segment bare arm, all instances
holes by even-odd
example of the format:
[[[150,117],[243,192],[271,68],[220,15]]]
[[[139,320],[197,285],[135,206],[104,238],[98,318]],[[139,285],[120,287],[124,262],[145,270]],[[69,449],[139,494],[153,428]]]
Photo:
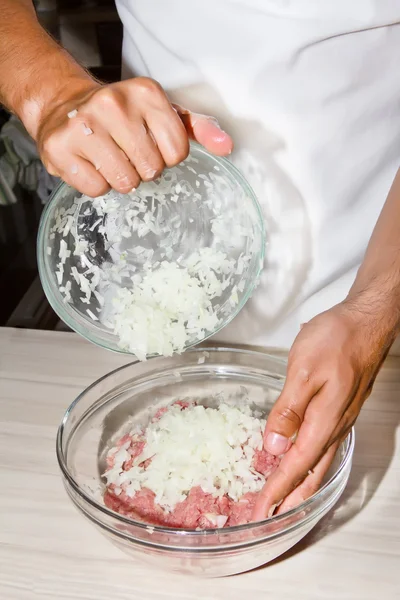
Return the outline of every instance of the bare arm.
[[[310,496],[318,489],[340,443],[354,423],[364,402],[368,397],[380,368],[393,342],[400,331],[400,170],[395,179],[373,233],[362,264],[346,300],[314,318],[302,328],[293,345],[289,355],[287,379],[281,395],[270,414],[265,431],[264,446],[274,454],[284,454],[278,469],[269,479],[261,493],[254,514],[256,520],[264,518],[276,503],[284,499],[278,511],[283,512],[297,505]],[[293,437],[297,432],[297,439],[292,443]]]
[[[377,329],[375,333],[385,337],[390,332],[397,335],[399,331],[400,317],[400,169],[394,181],[371,238],[362,264],[349,294],[348,302],[358,308],[370,313],[374,313],[379,320],[376,325]]]
[[[38,22],[31,0],[0,0],[0,102],[20,117],[30,134],[36,139],[39,125],[46,113],[50,113],[56,107],[59,98],[71,97],[85,90],[89,91],[98,85],[74,59],[48,35]]]
[[[148,78],[136,78],[106,86],[96,81],[40,27],[31,0],[0,0],[0,101],[20,118],[38,146],[42,160],[50,173],[58,175],[75,188],[91,197],[106,193],[111,187],[125,193],[138,186],[141,180],[152,180],[167,166],[174,166],[186,157],[189,149],[188,138],[192,137],[212,152],[220,155],[229,154],[232,148],[232,140],[219,127],[215,119],[194,114],[179,107],[173,107],[159,84]]]

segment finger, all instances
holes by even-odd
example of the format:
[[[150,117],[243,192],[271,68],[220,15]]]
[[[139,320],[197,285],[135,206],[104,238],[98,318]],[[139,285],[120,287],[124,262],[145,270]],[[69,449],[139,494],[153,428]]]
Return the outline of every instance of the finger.
[[[143,108],[129,101],[125,102],[113,92],[112,85],[97,94],[98,101],[89,106],[97,122],[101,124],[103,130],[107,131],[116,144],[127,156],[139,175],[144,181],[148,181],[160,175],[165,166],[163,159],[153,137],[149,131],[142,116],[144,112]],[[90,115],[81,111],[81,118],[86,118],[90,128]],[[143,96],[142,101],[151,99],[152,95],[147,93]],[[160,88],[152,86],[152,94]],[[161,94],[157,92],[156,97]]]
[[[165,92],[159,84],[153,80],[137,78],[132,84],[136,86],[135,103],[128,101],[127,108],[130,115],[140,115],[143,121],[141,127],[142,133],[146,136],[138,141],[138,148],[146,163],[155,164],[156,173],[152,177],[158,176],[165,165],[171,167],[176,165],[187,157],[189,150],[188,136],[181,120],[172,106]],[[134,163],[140,174],[139,164],[136,157]],[[156,164],[155,152],[160,162]],[[128,130],[132,118],[127,125]],[[128,150],[128,156],[132,156]]]
[[[151,132],[165,162],[168,167],[174,166],[185,160],[189,152],[189,141],[187,132],[182,121],[165,96],[165,98],[161,103],[157,110],[148,111],[145,115],[147,126]]]
[[[271,411],[268,417],[264,435],[264,449],[276,456],[282,455],[290,449],[293,437],[298,431],[303,420],[306,409],[309,403],[313,397],[321,388],[323,381],[313,376],[311,372],[304,368],[298,368],[295,362],[293,366],[289,366],[285,384],[281,394]]]
[[[204,146],[207,150],[216,155],[221,156],[226,156],[232,153],[233,147],[233,143],[232,139],[227,133],[223,131],[218,122],[214,117],[191,112],[175,103],[174,107],[177,111],[183,123],[190,138]]]
[[[258,518],[264,518],[268,513],[271,507],[286,498],[291,491],[304,480],[310,470],[312,470],[332,443],[332,434],[337,423],[341,420],[340,416],[342,411],[338,402],[337,387],[333,385],[329,386],[325,385],[314,397],[307,409],[296,440],[289,450],[283,457],[278,468],[268,479],[258,498],[255,511]],[[335,406],[334,399],[339,406]],[[344,423],[342,425],[344,431]]]
[[[59,175],[65,182],[80,192],[90,197],[95,197],[100,196],[106,193],[110,190],[110,186],[104,178],[94,167],[91,163],[79,156],[70,155],[72,156],[63,157],[63,161],[62,165],[58,165],[55,161],[54,168],[55,174]]]
[[[108,127],[111,136],[127,156],[142,180],[149,181],[159,176],[165,167],[165,163],[153,136],[144,122],[141,118],[136,120],[128,120],[125,114],[121,113]]]
[[[303,482],[290,493],[279,507],[277,514],[281,514],[294,508],[306,500],[318,491],[325,476],[334,458],[340,443],[340,441],[336,441],[328,450],[313,469],[309,471],[309,473]]]
[[[110,185],[114,189],[122,193],[127,193],[140,184],[140,178],[138,172],[130,162],[126,155],[107,132],[102,130],[98,127],[91,135],[87,135],[85,140],[80,140],[79,154],[91,163]]]

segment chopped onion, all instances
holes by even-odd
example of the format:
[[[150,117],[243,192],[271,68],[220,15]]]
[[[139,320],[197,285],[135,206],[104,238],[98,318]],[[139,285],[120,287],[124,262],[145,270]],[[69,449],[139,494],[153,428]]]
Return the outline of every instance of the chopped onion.
[[[253,462],[256,450],[262,450],[263,431],[266,420],[256,417],[246,404],[235,406],[222,402],[217,408],[209,408],[191,403],[184,411],[179,404],[172,404],[158,419],[151,421],[143,433],[130,432],[131,439],[138,436],[140,440],[145,442],[143,450],[134,460],[131,468],[124,471],[123,466],[130,456],[128,450],[130,443],[112,448],[108,454],[113,460],[113,466],[104,473],[108,485],[112,485],[124,489],[128,496],[133,497],[142,487],[151,490],[155,495],[155,502],[167,510],[173,510],[177,504],[185,499],[188,493],[193,487],[200,486],[203,490],[217,498],[227,495],[235,502],[239,501],[245,494],[259,492],[265,484],[265,477],[254,469]],[[227,517],[210,513],[205,515],[211,523],[217,527],[224,527]],[[142,464],[150,458],[152,459],[146,466]]]
[[[94,222],[92,226],[88,229],[91,231],[94,231],[99,224],[103,221],[103,218],[102,217],[100,218]]]
[[[79,286],[81,302],[92,306],[88,309],[96,320],[93,310],[101,313],[102,325],[111,328],[117,337],[120,347],[133,353],[141,360],[152,354],[170,355],[184,350],[188,344],[196,343],[217,328],[223,315],[229,314],[239,301],[239,295],[244,289],[246,279],[243,275],[256,249],[245,207],[237,219],[239,209],[229,210],[229,201],[233,192],[224,178],[214,173],[200,174],[187,164],[199,162],[190,156],[184,164],[196,177],[190,182],[178,175],[184,171],[175,168],[166,171],[162,177],[123,196],[111,192],[98,198],[80,197],[68,208],[60,207],[55,210],[50,236],[61,235],[67,239],[60,239],[59,258],[56,273],[58,284],[62,287],[65,267],[67,279],[72,279]],[[182,219],[182,215],[194,214],[195,208],[203,220],[209,219],[213,236],[212,246],[194,252],[187,257],[184,252],[189,242],[184,222],[196,222],[192,216]],[[88,242],[88,230],[103,237],[105,251],[109,256],[105,262],[96,260],[97,245],[93,244],[93,235]],[[238,259],[229,258],[225,252],[231,248],[243,249]],[[137,246],[129,248],[139,238],[147,238],[143,243],[152,247]],[[182,210],[179,215],[173,204],[179,201]],[[62,292],[67,299],[70,289],[65,284]],[[86,217],[95,215],[91,226]],[[72,252],[77,259],[67,261]],[[107,219],[106,214],[119,213]],[[202,194],[194,190],[202,187]],[[152,236],[159,236],[155,244]],[[201,199],[202,204],[192,205]],[[132,275],[136,268],[140,272]]]

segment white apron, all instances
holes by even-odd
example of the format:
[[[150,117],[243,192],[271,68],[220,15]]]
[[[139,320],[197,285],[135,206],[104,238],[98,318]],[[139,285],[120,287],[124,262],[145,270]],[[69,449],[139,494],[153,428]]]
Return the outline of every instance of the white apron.
[[[123,49],[123,76],[144,75],[158,80],[172,99],[198,112],[213,114],[234,138],[235,150],[231,157],[252,185],[264,210],[268,242],[266,264],[261,284],[237,318],[217,336],[216,341],[255,346],[289,348],[301,324],[345,298],[354,278],[400,161],[400,0],[117,0],[117,6],[125,29]]]

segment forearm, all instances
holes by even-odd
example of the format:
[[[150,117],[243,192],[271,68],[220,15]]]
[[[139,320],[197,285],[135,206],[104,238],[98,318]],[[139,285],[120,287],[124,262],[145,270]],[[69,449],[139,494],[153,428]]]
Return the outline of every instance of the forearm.
[[[58,95],[67,93],[72,97],[86,87],[93,85],[93,81],[83,68],[78,65],[67,52],[60,47],[41,27],[36,17],[31,0],[0,0],[0,102],[17,115],[23,122],[31,135],[35,138],[43,116],[51,112],[57,105]]]
[[[371,238],[364,259],[348,297],[347,301],[369,314],[375,315],[380,324],[381,334],[393,337],[400,332],[400,169],[394,181]]]

